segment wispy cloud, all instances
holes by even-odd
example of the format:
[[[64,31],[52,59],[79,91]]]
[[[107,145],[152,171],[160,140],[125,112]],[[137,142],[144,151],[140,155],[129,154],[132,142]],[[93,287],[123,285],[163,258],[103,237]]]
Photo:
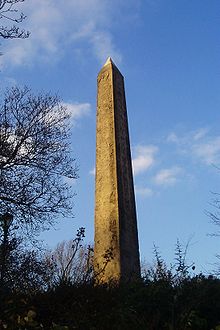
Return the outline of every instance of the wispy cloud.
[[[209,128],[201,128],[197,130],[196,130],[193,135],[193,139],[196,141],[201,139],[207,135],[209,131]]]
[[[92,55],[96,57],[102,64],[108,56],[112,56],[118,64],[122,58],[121,50],[116,47],[112,31],[113,23],[120,20],[123,21],[123,16],[118,17],[120,12],[127,7],[131,13],[136,11],[137,6],[133,0],[129,0],[125,3],[121,1],[112,0],[111,2],[103,0],[61,0],[57,1],[51,0],[36,0],[29,0],[24,2],[22,9],[28,18],[24,21],[24,28],[30,30],[31,34],[30,38],[23,40],[19,40],[7,41],[4,46],[4,52],[5,56],[1,56],[0,60],[3,65],[28,65],[37,61],[44,61],[51,62],[59,60],[63,55],[66,48],[70,49],[74,53],[77,48],[83,48]],[[117,12],[114,10],[117,5]]]
[[[202,139],[206,137],[209,131],[209,128],[199,128],[199,129],[187,132],[184,134],[180,136],[175,133],[176,132],[171,132],[167,137],[167,142],[170,142],[175,143],[181,145],[185,145],[191,143],[193,143],[193,141],[197,141]]]
[[[169,134],[167,138],[167,142],[173,143],[177,146],[177,150],[181,153],[183,153],[193,158],[194,160],[202,162],[204,164],[210,165],[213,164],[218,166],[220,163],[220,135],[214,136],[210,134],[210,129],[206,128],[201,128],[194,131],[187,132],[182,135],[178,135],[173,132]]]
[[[220,136],[209,139],[207,142],[206,142],[194,144],[192,147],[192,151],[193,155],[197,157],[199,159],[204,163],[208,165],[212,165],[211,164],[215,165],[219,165],[220,163]]]
[[[136,175],[144,172],[150,168],[155,162],[155,156],[158,151],[158,149],[156,146],[150,145],[139,145],[133,148],[133,158],[132,163],[134,175]]]
[[[78,120],[83,117],[88,116],[91,111],[91,104],[89,103],[67,103],[63,102],[62,104],[66,107],[68,112],[70,113],[72,124],[74,126],[76,125],[77,121]]]
[[[179,177],[183,172],[183,169],[179,167],[173,167],[171,168],[163,169],[158,172],[155,176],[153,180],[158,185],[169,186],[174,185],[177,181]]]
[[[171,132],[167,137],[167,142],[171,142],[176,143],[178,144],[180,141],[176,134],[177,133]]]
[[[149,197],[153,196],[153,190],[150,188],[146,187],[142,188],[144,187],[139,187],[135,186],[135,190],[136,194],[141,196],[144,197]]]

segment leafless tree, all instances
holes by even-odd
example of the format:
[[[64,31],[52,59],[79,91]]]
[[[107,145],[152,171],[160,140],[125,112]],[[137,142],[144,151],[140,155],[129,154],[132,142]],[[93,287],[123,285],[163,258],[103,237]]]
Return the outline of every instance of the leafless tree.
[[[26,38],[29,36],[29,32],[19,28],[18,24],[23,22],[26,17],[23,13],[19,13],[17,8],[17,4],[20,3],[24,2],[24,0],[0,0],[0,18],[2,21],[4,25],[0,25],[0,37],[6,39],[22,38]],[[10,26],[5,25],[6,21],[12,23],[12,25]]]
[[[205,212],[207,216],[211,219],[211,223],[215,225],[217,228],[214,233],[209,234],[210,236],[219,237],[220,235],[220,193],[214,192],[212,192],[212,199],[210,203],[212,209],[211,211],[207,210]],[[220,254],[218,253],[216,254],[217,262],[215,262],[214,267],[213,274],[217,275],[218,277],[220,274]],[[219,171],[219,167],[215,167],[218,169]]]
[[[218,227],[219,229],[220,225],[220,193],[212,192],[212,200],[210,204],[212,207],[213,208],[212,211],[205,211],[206,213],[210,218],[212,223]],[[217,230],[215,233],[211,234],[211,236],[220,236],[220,230]]]
[[[52,224],[57,216],[70,214],[72,206],[71,199],[73,195],[71,191],[71,186],[68,182],[67,178],[73,179],[77,178],[77,170],[74,159],[71,158],[69,141],[70,127],[70,115],[57,96],[51,96],[50,94],[34,96],[27,87],[20,89],[16,87],[6,91],[4,99],[0,103],[0,213],[3,214],[7,213],[11,214],[16,222],[24,227],[31,229],[31,231],[42,229]]]
[[[54,277],[54,281],[56,284],[71,283],[78,284],[87,282],[92,279],[93,268],[92,265],[93,254],[93,250],[90,246],[82,245],[85,229],[83,228],[79,228],[75,239],[69,241],[65,241],[58,243],[54,251],[50,252],[47,258],[52,261],[55,265]]]

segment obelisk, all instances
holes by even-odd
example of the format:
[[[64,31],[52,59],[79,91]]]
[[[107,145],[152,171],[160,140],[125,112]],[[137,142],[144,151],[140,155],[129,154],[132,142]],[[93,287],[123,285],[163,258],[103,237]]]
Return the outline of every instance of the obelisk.
[[[113,281],[119,282],[132,281],[140,277],[140,266],[135,199],[132,170],[128,125],[124,84],[124,78],[118,69],[109,57],[98,76],[97,110],[96,147],[95,210],[95,235],[94,258],[94,268],[96,281],[106,283]]]

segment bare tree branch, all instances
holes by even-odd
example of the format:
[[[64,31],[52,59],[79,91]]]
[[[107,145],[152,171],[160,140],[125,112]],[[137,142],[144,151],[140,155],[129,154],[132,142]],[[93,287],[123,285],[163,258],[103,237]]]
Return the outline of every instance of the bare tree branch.
[[[81,227],[77,232],[76,238],[72,240],[68,241],[64,241],[60,243],[56,246],[55,250],[47,254],[47,259],[51,260],[51,264],[55,264],[54,271],[55,269],[53,280],[55,284],[62,284],[73,283],[77,284],[81,283],[85,283],[92,280],[93,274],[93,249],[89,246],[82,245],[83,240],[85,236],[85,228]]]
[[[0,25],[0,38],[7,39],[21,38],[25,38],[29,37],[30,33],[29,31],[25,31],[24,29],[20,29],[17,25],[17,24],[22,23],[25,19],[26,17],[23,12],[19,13],[17,7],[15,6],[19,3],[21,3],[25,1],[23,0],[0,0],[0,20],[2,20],[4,25]],[[9,26],[5,25],[7,21],[12,22],[13,26]]]
[[[71,158],[69,144],[69,136],[70,132],[69,119],[69,115],[66,109],[62,104],[57,96],[51,96],[50,94],[33,96],[28,88],[21,89],[17,88],[12,88],[6,92],[5,98],[0,106],[0,213],[10,212],[18,222],[38,228],[46,226],[52,223],[58,214],[67,215],[71,210],[71,198],[74,194],[71,191],[70,186],[65,178],[77,179],[77,170],[74,159]]]

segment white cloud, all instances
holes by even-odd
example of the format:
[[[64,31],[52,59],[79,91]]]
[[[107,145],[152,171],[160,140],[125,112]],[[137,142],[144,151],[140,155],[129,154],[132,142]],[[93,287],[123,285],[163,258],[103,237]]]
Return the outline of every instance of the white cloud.
[[[199,140],[206,136],[209,130],[208,128],[201,128],[196,131],[195,132],[193,137],[195,141]]]
[[[110,54],[116,63],[120,63],[122,59],[122,55],[117,50],[113,42],[111,34],[107,32],[101,31],[99,31],[95,33],[94,32],[90,39],[90,42],[93,46],[96,57],[100,59],[101,63],[104,63],[107,58]]]
[[[179,138],[177,136],[174,132],[171,132],[167,137],[167,142],[179,143]]]
[[[154,178],[154,182],[158,185],[162,185],[167,186],[173,185],[177,182],[178,178],[182,173],[183,172],[182,168],[178,167],[174,167],[167,169],[163,169],[158,172]]]
[[[155,146],[151,145],[143,146],[144,145],[140,145],[133,148],[133,152],[134,156],[132,162],[133,169],[134,175],[136,175],[144,172],[150,168],[155,162],[155,155],[158,151],[158,148]]]
[[[177,136],[177,134],[173,132],[169,134],[167,138],[167,142],[171,142],[176,144],[178,152],[190,156],[194,159],[203,163],[209,165],[213,164],[219,166],[220,162],[220,136],[214,136],[208,135],[209,128],[200,128],[197,130],[191,131],[186,133],[181,136]]]
[[[130,13],[135,16],[138,7],[133,0],[128,0],[127,2],[112,0],[111,2],[103,0],[61,0],[57,1],[51,0],[28,0],[20,7],[27,16],[27,18],[24,22],[23,27],[31,32],[30,38],[23,40],[9,40],[4,43],[4,55],[0,59],[2,65],[30,65],[39,61],[45,61],[49,63],[59,60],[68,46],[74,54],[77,48],[86,48],[86,52],[94,56],[103,64],[108,56],[113,57],[116,63],[120,62],[122,58],[120,51],[115,44],[112,32],[112,28],[116,22],[123,22],[123,14],[122,16],[123,9],[128,9]],[[114,10],[117,6],[117,11]]]
[[[71,120],[73,125],[75,125],[78,119],[82,118],[82,117],[86,116],[90,113],[91,109],[91,104],[89,103],[67,103],[63,102],[62,104],[66,107],[71,116]]]
[[[145,187],[146,188],[143,188],[135,186],[135,190],[136,194],[141,196],[144,197],[151,197],[153,194],[153,190],[149,188]]]
[[[208,132],[209,132],[209,128],[199,128],[199,129],[187,132],[181,136],[176,136],[178,135],[174,132],[172,132],[168,135],[167,140],[167,142],[170,142],[175,143],[181,145],[190,144],[188,143],[193,143],[193,141],[196,141],[201,140],[201,139],[206,137]]]
[[[200,159],[202,162],[207,164],[208,165],[214,164],[215,165],[219,165],[220,163],[220,136],[219,136],[209,140],[209,141],[198,144],[194,144],[192,147],[192,149],[193,155]]]

